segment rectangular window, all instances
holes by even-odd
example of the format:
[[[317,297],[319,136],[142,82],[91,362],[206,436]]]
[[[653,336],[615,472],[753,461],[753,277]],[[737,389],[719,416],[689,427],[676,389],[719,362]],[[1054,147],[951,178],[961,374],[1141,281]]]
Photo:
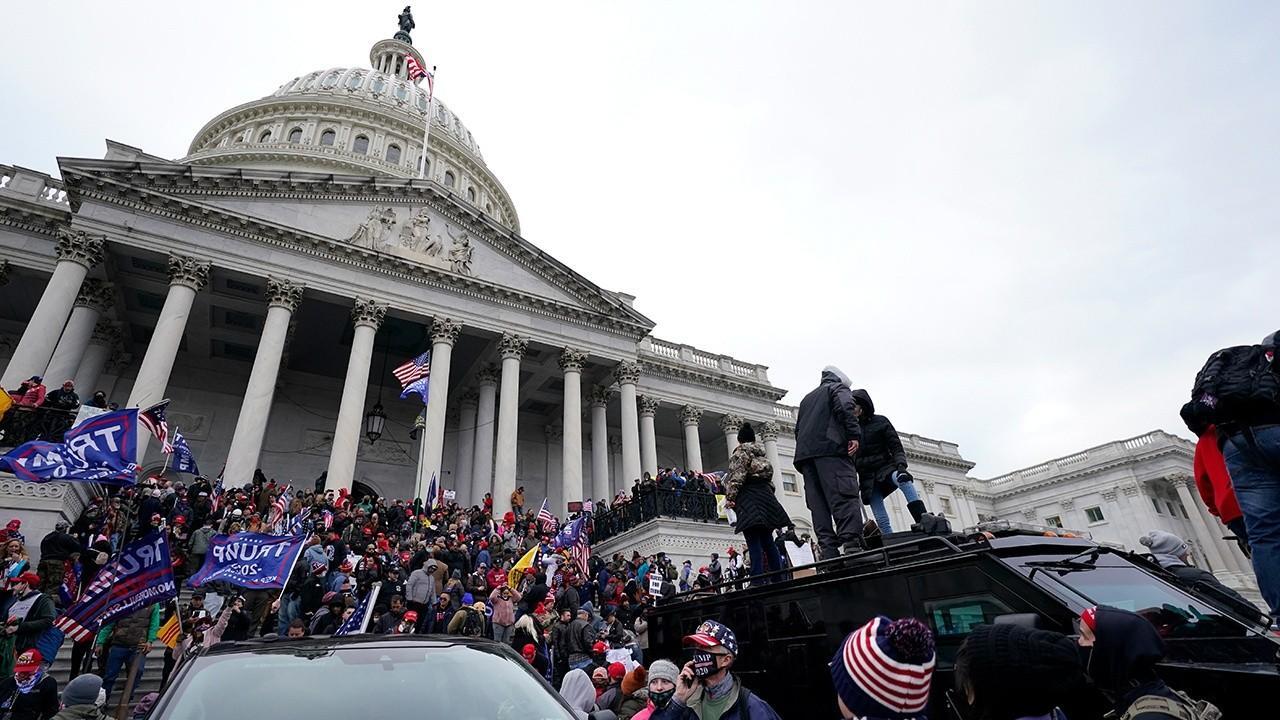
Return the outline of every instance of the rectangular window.
[[[1063,528],[1064,527],[1063,522],[1060,516],[1051,516],[1045,519],[1045,523],[1047,526]]]
[[[1168,509],[1170,516],[1176,517],[1177,513],[1175,508],[1172,502],[1166,500],[1166,505]]]
[[[1158,498],[1152,496],[1150,499],[1157,514],[1161,514],[1161,509]]]
[[[145,271],[160,275],[166,275],[168,271],[166,263],[133,256],[130,261],[134,269]]]
[[[1188,513],[1184,505],[1180,501],[1178,504],[1178,508],[1181,514],[1185,519],[1189,519]]]
[[[225,283],[226,289],[243,294],[257,296],[262,293],[261,288],[255,284],[234,279],[228,278]]]
[[[948,517],[954,517],[953,507],[951,498],[943,496],[939,498],[940,500],[941,510],[944,515]]]
[[[253,314],[234,310],[226,310],[224,317],[226,326],[251,329],[255,330],[259,328],[259,317]]]
[[[1085,511],[1086,515],[1090,524],[1099,523],[1105,520],[1103,513],[1099,506],[1086,508]]]
[[[936,636],[940,638],[965,636],[980,624],[990,624],[1000,615],[1010,612],[1010,608],[991,594],[984,594],[924,602],[926,615],[932,623]]]
[[[795,473],[784,471],[782,474],[782,483],[784,491],[790,493],[798,493],[798,487]]]

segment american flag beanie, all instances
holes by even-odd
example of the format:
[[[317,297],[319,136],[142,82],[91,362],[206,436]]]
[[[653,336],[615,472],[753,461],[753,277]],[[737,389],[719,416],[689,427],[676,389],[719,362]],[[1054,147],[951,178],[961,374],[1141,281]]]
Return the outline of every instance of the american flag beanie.
[[[894,620],[880,615],[848,635],[829,664],[836,692],[847,708],[857,716],[900,720],[922,717],[928,703],[931,679],[936,659],[933,635],[927,626],[913,618]]]

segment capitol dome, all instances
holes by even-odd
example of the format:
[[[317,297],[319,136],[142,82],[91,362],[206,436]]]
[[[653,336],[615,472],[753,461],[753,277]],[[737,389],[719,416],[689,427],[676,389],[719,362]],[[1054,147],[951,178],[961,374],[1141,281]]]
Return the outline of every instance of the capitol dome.
[[[224,111],[208,122],[195,136],[183,161],[191,164],[411,178],[418,177],[428,103],[427,88],[409,79],[406,59],[411,56],[424,68],[425,59],[402,35],[377,42],[370,51],[370,68],[333,68],[306,73],[292,79],[267,96]],[[454,112],[437,97],[431,103],[433,119],[429,140],[427,177],[486,215],[518,232],[519,221],[509,195],[486,165],[475,138]]]

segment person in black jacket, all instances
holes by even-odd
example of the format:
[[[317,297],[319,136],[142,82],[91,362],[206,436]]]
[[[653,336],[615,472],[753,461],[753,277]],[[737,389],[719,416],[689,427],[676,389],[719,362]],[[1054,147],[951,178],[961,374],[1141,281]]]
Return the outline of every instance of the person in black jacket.
[[[14,674],[0,680],[0,714],[7,720],[48,720],[58,713],[60,707],[56,682],[43,666],[44,660],[39,651],[33,648],[21,653],[16,661]]]
[[[895,491],[902,490],[908,509],[915,522],[919,523],[926,512],[926,505],[919,497],[908,469],[906,455],[897,431],[887,417],[876,414],[873,402],[866,390],[858,389],[851,392],[855,404],[854,411],[861,428],[861,445],[855,460],[863,503],[871,506],[872,512],[880,531],[887,534],[894,531],[885,506],[885,499]]]
[[[861,430],[856,417],[847,375],[832,365],[822,371],[820,385],[804,397],[799,406],[796,427],[796,447],[794,465],[804,478],[806,502],[810,510],[823,559],[838,557],[842,544],[847,553],[862,549],[862,514],[857,477],[853,458],[859,449]]]

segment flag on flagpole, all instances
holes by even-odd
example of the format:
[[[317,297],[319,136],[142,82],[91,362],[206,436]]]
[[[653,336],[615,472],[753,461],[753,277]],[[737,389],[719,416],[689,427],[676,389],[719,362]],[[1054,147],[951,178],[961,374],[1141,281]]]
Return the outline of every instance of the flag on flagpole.
[[[327,531],[332,528],[334,521],[334,515],[330,510],[326,509],[322,511],[322,518],[324,529]]]
[[[313,508],[309,506],[305,508],[296,516],[291,521],[288,528],[288,534],[296,536],[304,533]]]
[[[274,527],[279,524],[292,501],[292,496],[290,492],[290,488],[285,488],[275,499],[271,506],[271,513],[269,517],[268,524]]]
[[[359,603],[351,616],[346,619],[334,633],[334,637],[365,633],[381,587],[381,582],[374,584]]]
[[[199,471],[193,454],[183,435],[175,428],[172,434],[172,443],[169,448],[173,456],[173,467],[174,471],[198,475]]]
[[[563,528],[553,541],[552,546],[554,550],[568,549],[571,559],[580,571],[585,574],[590,556],[589,540],[585,517],[580,517]]]
[[[525,570],[534,566],[540,549],[540,545],[535,545],[512,567],[508,574],[508,585],[515,590]]]
[[[212,487],[211,500],[211,511],[217,511],[221,501],[224,491],[223,477],[220,475],[216,478]]]
[[[157,630],[157,639],[166,646],[171,649],[176,648],[181,634],[181,626],[177,611]]]
[[[169,442],[169,429],[167,419],[167,408],[170,401],[167,399],[138,412],[138,422],[148,429],[162,443],[166,453],[172,453],[172,446]]]
[[[537,516],[540,524],[544,532],[555,532],[558,523],[557,519],[552,513],[549,508],[549,499],[545,497]]]
[[[412,81],[421,78],[426,78],[428,85],[428,98],[433,97],[433,92],[434,74],[425,70],[413,55],[410,54],[406,56],[406,63],[409,79]]]
[[[395,369],[393,373],[402,386],[402,392],[399,399],[406,399],[413,394],[417,393],[425,406],[427,402],[430,371],[430,350],[407,361]]]

